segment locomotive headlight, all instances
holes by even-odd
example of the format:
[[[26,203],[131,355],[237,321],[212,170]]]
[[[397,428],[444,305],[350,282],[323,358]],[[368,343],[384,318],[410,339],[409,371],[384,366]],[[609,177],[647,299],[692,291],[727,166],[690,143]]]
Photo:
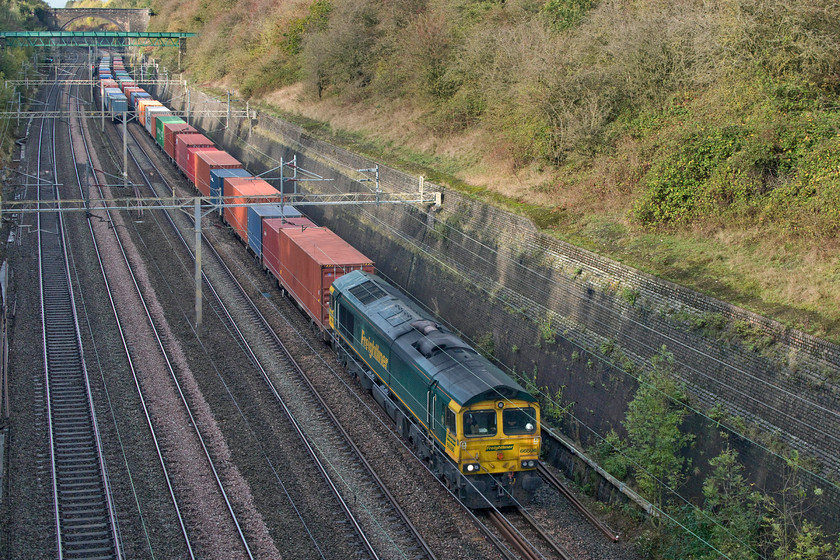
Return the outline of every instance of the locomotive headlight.
[[[522,460],[521,464],[523,468],[531,468],[535,467],[537,461],[533,460]]]
[[[464,466],[464,470],[469,473],[474,473],[479,471],[480,469],[480,464],[476,463],[472,464],[467,464]]]

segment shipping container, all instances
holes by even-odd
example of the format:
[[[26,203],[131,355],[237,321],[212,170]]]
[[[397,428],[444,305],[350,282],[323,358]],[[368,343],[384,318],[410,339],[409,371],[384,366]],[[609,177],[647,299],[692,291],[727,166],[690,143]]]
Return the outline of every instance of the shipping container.
[[[163,151],[164,148],[164,125],[168,123],[169,124],[181,123],[186,124],[180,117],[169,115],[171,116],[160,116],[155,119],[156,124],[155,137],[156,142]]]
[[[100,83],[100,91],[99,89],[100,96],[105,96],[105,89],[117,88],[119,87],[118,83],[114,80],[108,79],[103,79]]]
[[[302,216],[299,210],[288,204],[273,204],[269,205],[260,205],[252,206],[247,208],[247,221],[248,237],[247,242],[248,246],[260,260],[262,256],[262,241],[263,235],[262,231],[264,219],[287,218],[298,218]]]
[[[261,248],[260,259],[266,269],[270,270],[273,275],[278,279],[278,270],[277,266],[279,251],[279,230],[282,229],[319,227],[304,215],[299,217],[281,218],[264,218],[261,225],[262,239],[260,244]]]
[[[223,214],[222,198],[223,194],[223,182],[226,177],[249,177],[253,176],[249,172],[242,168],[236,169],[231,169],[210,169],[210,196],[211,203],[218,206],[219,215]]]
[[[215,151],[206,151],[196,154],[195,185],[198,190],[205,196],[211,196],[211,177],[210,172],[214,169],[220,169],[225,168],[229,169],[242,168],[242,164],[232,156],[226,152],[221,150]]]
[[[121,119],[123,115],[127,112],[127,99],[125,95],[117,89],[113,90],[108,90],[106,106],[115,120],[118,116]]]
[[[106,111],[111,111],[111,101],[112,97],[116,94],[122,94],[119,88],[113,87],[108,87],[110,88],[105,88],[104,93],[103,99],[104,103],[104,107]]]
[[[147,107],[145,111],[145,121],[144,125],[148,133],[154,138],[156,130],[155,127],[156,124],[155,119],[159,116],[171,116],[171,111],[168,107],[162,106],[156,106],[154,107]]]
[[[175,159],[176,163],[183,173],[187,173],[188,154],[187,150],[191,147],[203,147],[216,148],[214,142],[202,134],[196,133],[184,133],[175,135]]]
[[[205,146],[189,146],[187,149],[187,160],[186,165],[187,165],[185,173],[190,183],[197,189],[196,180],[197,165],[199,153],[210,151],[218,151],[217,147],[214,145],[209,147]]]
[[[198,130],[186,123],[168,123],[164,125],[164,150],[174,162],[176,158],[176,139],[179,134],[196,134]]]
[[[334,280],[354,270],[361,270],[374,273],[374,264],[371,260],[327,228],[317,227],[281,228],[276,230],[276,235],[270,224],[264,230],[264,238],[263,263],[278,280],[279,284],[292,296],[322,330],[327,327],[329,314],[329,288]]]
[[[135,92],[139,92],[144,91],[142,87],[136,86],[130,86],[132,87],[127,87],[123,89],[123,93],[127,96],[131,108],[133,111],[134,106],[132,102],[132,98],[131,94]]]
[[[138,92],[133,92],[129,101],[131,106],[135,112],[139,111],[139,104],[140,100],[145,99],[152,99],[152,95],[145,91]]]
[[[264,180],[251,177],[229,177],[224,179],[223,187],[224,205],[224,221],[230,225],[243,242],[247,244],[247,221],[248,215],[246,206],[231,206],[232,204],[255,203],[275,203],[280,202],[279,193],[274,187]]]
[[[176,136],[175,152],[176,156],[176,164],[187,177],[194,186],[195,165],[194,157],[190,158],[190,150],[194,150],[198,148],[209,149],[218,149],[212,141],[204,135],[196,133],[190,134],[180,134]]]
[[[151,106],[164,106],[161,102],[151,98],[142,98],[138,101],[137,108],[137,115],[138,121],[141,125],[145,125],[145,108]]]

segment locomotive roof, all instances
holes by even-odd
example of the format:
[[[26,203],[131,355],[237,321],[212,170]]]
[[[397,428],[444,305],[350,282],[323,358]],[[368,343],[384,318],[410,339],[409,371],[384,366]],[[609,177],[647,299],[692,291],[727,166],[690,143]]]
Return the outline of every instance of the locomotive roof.
[[[471,346],[443,327],[437,324],[431,316],[423,311],[398,290],[377,276],[361,271],[354,271],[335,280],[334,286],[352,299],[354,304],[374,323],[393,344],[392,352],[398,351],[419,362],[422,368],[438,382],[439,387],[447,393],[462,407],[484,400],[520,399],[532,402],[536,399],[505,373],[482,356]]]

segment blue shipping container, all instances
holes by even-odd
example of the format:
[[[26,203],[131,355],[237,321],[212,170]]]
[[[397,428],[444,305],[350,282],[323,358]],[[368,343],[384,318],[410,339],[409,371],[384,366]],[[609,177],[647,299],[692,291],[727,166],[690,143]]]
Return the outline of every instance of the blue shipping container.
[[[123,94],[117,90],[117,92],[108,93],[107,99],[108,99],[107,105],[108,105],[112,113],[125,113],[127,110],[127,97]]]
[[[210,169],[210,199],[212,203],[219,206],[219,214],[223,214],[221,203],[223,194],[222,190],[224,178],[229,177],[248,177],[252,176],[249,172],[241,168],[227,169]]]
[[[119,88],[104,88],[104,105],[106,110],[111,110],[111,104],[112,96],[118,93],[123,94]]]

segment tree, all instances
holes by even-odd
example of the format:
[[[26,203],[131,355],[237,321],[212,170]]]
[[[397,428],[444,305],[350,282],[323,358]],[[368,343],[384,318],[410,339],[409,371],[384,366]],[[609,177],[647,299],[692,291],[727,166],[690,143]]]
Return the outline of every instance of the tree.
[[[760,492],[752,490],[744,476],[744,467],[738,460],[738,452],[728,447],[709,462],[712,472],[704,481],[703,490],[705,505],[701,523],[708,526],[708,533],[712,546],[732,560],[752,560],[759,556],[758,549],[759,535],[762,519],[760,506],[763,498]],[[717,553],[713,553],[709,558],[718,558]]]
[[[381,6],[377,0],[361,0],[357,2],[339,3],[330,10],[326,26],[319,24],[320,29],[306,35],[303,45],[302,64],[307,80],[319,97],[327,90],[332,89],[337,93],[346,93],[350,95],[358,95],[368,86],[374,75],[379,56],[377,50],[380,31],[379,27]]]
[[[633,400],[629,404],[624,425],[628,433],[629,444],[627,453],[633,465],[634,476],[640,490],[660,511],[665,504],[665,497],[668,492],[679,487],[684,481],[684,470],[687,466],[687,459],[680,454],[694,440],[694,435],[681,433],[679,427],[688,412],[682,404],[686,397],[674,374],[674,357],[663,347],[660,353],[651,359],[651,369],[640,378],[640,385]]]
[[[772,557],[781,560],[819,560],[835,558],[840,551],[837,546],[827,542],[821,527],[809,521],[805,518],[810,500],[823,494],[820,488],[816,488],[809,494],[800,475],[802,464],[798,452],[794,450],[786,459],[783,474],[783,487],[775,497],[771,496],[766,497],[767,515],[765,520],[769,529],[769,539],[766,545],[772,552]]]

